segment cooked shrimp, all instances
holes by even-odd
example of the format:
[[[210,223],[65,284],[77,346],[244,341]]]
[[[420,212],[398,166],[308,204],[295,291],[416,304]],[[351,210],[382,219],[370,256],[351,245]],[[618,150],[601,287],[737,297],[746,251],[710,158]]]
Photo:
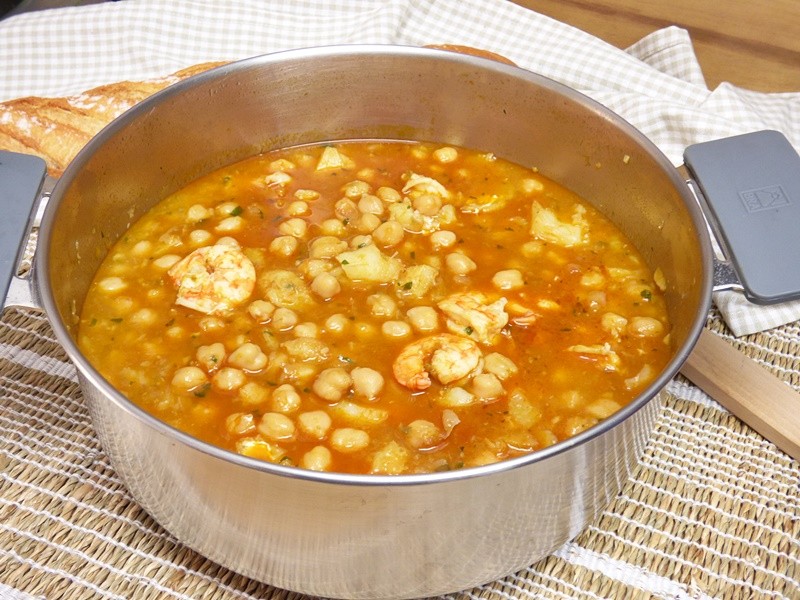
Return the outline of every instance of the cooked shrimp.
[[[178,290],[176,304],[181,305],[206,314],[216,314],[223,313],[248,300],[254,289],[256,278],[255,268],[250,260],[237,245],[225,244],[217,244],[199,248],[185,257],[173,266],[168,272]]]
[[[481,371],[483,361],[481,350],[475,342],[466,337],[450,334],[438,334],[425,337],[406,346],[396,358],[393,365],[394,376],[400,384],[413,390],[425,390],[432,384],[431,375],[443,384],[447,384]]]
[[[498,333],[508,324],[509,317],[505,310],[507,300],[502,297],[491,303],[485,294],[478,292],[465,292],[451,295],[438,303],[438,307],[446,314],[446,326],[451,332],[463,335],[467,335],[478,342],[489,345],[493,343]]]

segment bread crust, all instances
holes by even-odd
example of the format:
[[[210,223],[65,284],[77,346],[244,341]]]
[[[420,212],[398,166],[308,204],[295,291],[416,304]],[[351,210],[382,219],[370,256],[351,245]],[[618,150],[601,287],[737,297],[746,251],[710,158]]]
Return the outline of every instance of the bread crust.
[[[141,81],[126,81],[98,86],[75,96],[50,98],[36,97],[24,97],[0,103],[0,149],[39,156],[46,161],[49,175],[59,177],[71,161],[90,139],[115,118],[139,102],[166,87],[191,76],[225,64],[224,62],[208,62],[188,67],[163,78]]]

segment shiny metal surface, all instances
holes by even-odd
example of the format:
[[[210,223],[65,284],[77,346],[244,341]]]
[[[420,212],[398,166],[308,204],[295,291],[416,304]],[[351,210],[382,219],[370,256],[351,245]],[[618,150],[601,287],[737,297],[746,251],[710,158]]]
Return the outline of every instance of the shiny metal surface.
[[[655,417],[659,390],[676,374],[702,329],[710,302],[711,250],[702,215],[677,172],[641,134],[617,117],[573,91],[526,71],[477,58],[432,50],[386,46],[347,46],[294,51],[251,59],[205,73],[159,93],[111,124],[80,153],[57,185],[44,218],[37,262],[42,301],[59,339],[75,363],[101,442],[134,496],[162,525],[199,552],[245,575],[302,593],[341,598],[404,598],[433,595],[471,587],[525,567],[576,535],[609,503],[636,464]],[[103,380],[80,353],[75,342],[77,318],[88,284],[108,248],[134,220],[165,195],[211,169],[263,150],[294,144],[346,138],[422,139],[479,148],[539,169],[596,204],[630,236],[653,267],[665,273],[675,355],[666,370],[633,403],[608,420],[574,438],[533,455],[490,466],[428,475],[388,477],[316,473],[261,463],[217,449],[175,431],[139,410]]]

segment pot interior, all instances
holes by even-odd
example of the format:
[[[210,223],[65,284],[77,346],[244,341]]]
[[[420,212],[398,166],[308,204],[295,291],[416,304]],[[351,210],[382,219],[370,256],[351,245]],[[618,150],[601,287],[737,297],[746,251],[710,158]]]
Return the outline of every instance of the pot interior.
[[[93,275],[110,247],[137,218],[162,198],[210,170],[265,150],[317,141],[375,138],[432,141],[487,151],[520,164],[532,166],[595,205],[633,241],[653,269],[660,268],[669,286],[666,293],[676,356],[657,383],[661,385],[677,372],[703,325],[710,301],[710,246],[702,215],[684,182],[661,153],[629,124],[580,94],[528,71],[482,59],[438,50],[384,46],[347,46],[293,51],[251,59],[212,70],[166,89],[132,109],[101,132],[75,159],[56,188],[43,224],[38,270],[43,303],[64,346],[80,367],[83,361],[75,343],[81,305]]]

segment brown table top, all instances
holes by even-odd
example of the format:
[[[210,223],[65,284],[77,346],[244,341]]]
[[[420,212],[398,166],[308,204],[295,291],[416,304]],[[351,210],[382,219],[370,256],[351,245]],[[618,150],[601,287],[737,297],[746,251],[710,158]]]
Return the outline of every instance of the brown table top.
[[[795,0],[765,0],[759,3],[748,0],[673,0],[666,2],[631,0],[513,0],[518,4],[583,30],[621,48],[627,47],[653,31],[672,25],[688,29],[708,85],[712,89],[724,81],[752,90],[770,92],[800,92],[800,3]]]

